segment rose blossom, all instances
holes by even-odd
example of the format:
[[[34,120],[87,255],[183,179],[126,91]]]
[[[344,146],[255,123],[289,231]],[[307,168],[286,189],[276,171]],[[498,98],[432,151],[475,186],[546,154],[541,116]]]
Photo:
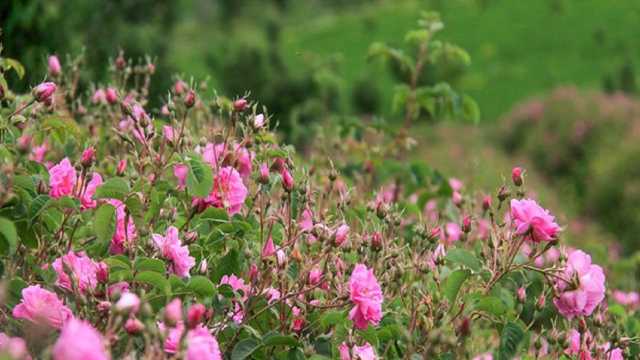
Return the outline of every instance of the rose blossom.
[[[119,311],[125,313],[133,313],[133,314],[137,313],[140,307],[140,301],[139,297],[135,294],[131,292],[124,292],[121,296],[115,305],[115,308]]]
[[[50,188],[49,195],[54,198],[58,198],[72,195],[77,179],[76,171],[70,162],[68,158],[64,158],[61,162],[55,165],[49,169],[49,184]]]
[[[243,182],[237,170],[232,167],[223,167],[214,178],[214,184],[211,192],[206,198],[194,198],[193,205],[202,211],[208,206],[212,206],[226,209],[230,216],[239,212],[244,204],[248,191]]]
[[[101,334],[95,328],[85,321],[76,319],[72,319],[63,327],[59,337],[52,350],[54,360],[106,360],[110,358],[105,350],[104,341]]]
[[[56,328],[60,328],[69,320],[74,317],[71,310],[59,299],[55,293],[41,288],[40,285],[33,285],[23,289],[21,302],[15,306],[12,313],[15,318],[26,319],[34,323],[41,325],[47,325]]]
[[[178,164],[174,165],[173,170],[174,175],[178,180],[178,189],[183,191],[186,187],[186,183],[188,172],[188,166],[183,164]]]
[[[170,142],[174,142],[175,138],[174,130],[172,126],[166,125],[164,125],[163,128],[163,135],[166,141]]]
[[[556,281],[555,287],[560,294],[554,299],[554,303],[559,313],[569,319],[582,315],[589,316],[600,302],[604,299],[605,293],[605,277],[601,267],[591,263],[591,257],[579,249],[569,253],[566,266],[562,275],[563,279]]]
[[[107,202],[116,208],[116,229],[111,242],[110,251],[114,254],[120,254],[124,252],[125,245],[132,243],[137,237],[137,230],[132,218],[129,215],[126,225],[125,224],[127,217],[124,203],[116,199],[111,199]]]
[[[450,222],[445,225],[444,233],[445,235],[444,240],[447,245],[452,245],[452,244],[460,239],[462,235],[462,230],[460,226],[456,223]]]
[[[516,234],[526,236],[527,240],[535,242],[550,241],[555,239],[560,230],[559,224],[555,223],[555,218],[550,214],[548,210],[541,208],[534,200],[528,199],[519,200],[511,199],[511,209],[510,214],[516,228]]]
[[[349,317],[354,323],[355,327],[359,329],[366,329],[369,323],[377,325],[382,317],[381,305],[383,301],[383,294],[379,284],[372,270],[361,264],[357,264],[352,273],[349,282],[349,287],[350,299],[355,306],[350,312]]]
[[[234,274],[229,275],[224,275],[220,281],[220,285],[225,284],[229,285],[235,291],[242,291],[241,302],[247,301],[251,287],[245,283],[243,279],[239,278]],[[241,306],[238,302],[235,302],[234,310],[229,313],[232,318],[236,324],[240,324],[244,318],[244,312]]]
[[[199,326],[194,329],[189,331],[186,338],[186,360],[222,360],[222,358],[216,338],[203,326]]]
[[[83,210],[95,208],[97,205],[97,201],[92,198],[95,193],[97,188],[103,184],[103,180],[100,174],[96,172],[94,172],[91,179],[82,193],[80,197],[81,207]]]
[[[37,102],[41,102],[48,103],[52,98],[52,96],[56,90],[57,87],[55,83],[51,82],[43,82],[35,87],[32,92]]]
[[[374,360],[378,359],[372,346],[367,342],[366,342],[361,346],[354,345],[350,350],[347,344],[343,342],[338,348],[340,355],[340,360]]]
[[[336,229],[333,235],[335,245],[338,246],[342,246],[345,242],[347,239],[349,234],[350,228],[348,225],[343,223]]]
[[[118,100],[117,90],[111,87],[108,87],[105,91],[105,98],[108,103],[114,105]]]
[[[44,162],[44,158],[48,150],[48,146],[46,142],[38,146],[33,146],[32,150],[31,148],[30,160],[32,160],[39,163],[43,163]]]
[[[612,297],[615,302],[633,309],[637,308],[640,304],[640,296],[637,292],[633,291],[628,293],[618,290],[613,290]]]
[[[169,226],[164,237],[159,234],[152,234],[152,236],[154,243],[161,253],[164,258],[170,260],[172,263],[172,271],[177,275],[183,277],[190,277],[189,271],[195,264],[195,259],[189,255],[189,250],[187,246],[182,246],[179,237],[179,232],[177,228],[173,226]]]
[[[59,61],[59,59],[56,55],[52,55],[48,57],[48,70],[49,74],[53,77],[58,77],[61,73],[61,65]]]
[[[182,303],[180,298],[176,298],[166,305],[164,314],[165,320],[169,325],[174,325],[181,321],[183,316],[182,307]]]
[[[15,337],[11,337],[4,333],[5,332],[0,332],[0,357],[4,359],[3,355],[9,355],[9,358],[15,360],[30,359],[27,349],[26,343],[23,338]]]
[[[99,270],[98,262],[96,263],[83,252],[74,253],[73,251],[69,251],[67,254],[55,260],[51,265],[57,274],[56,285],[64,289],[71,291],[75,288],[82,294],[93,291],[96,287],[98,283],[97,274]],[[68,272],[72,274],[72,278],[69,277]]]

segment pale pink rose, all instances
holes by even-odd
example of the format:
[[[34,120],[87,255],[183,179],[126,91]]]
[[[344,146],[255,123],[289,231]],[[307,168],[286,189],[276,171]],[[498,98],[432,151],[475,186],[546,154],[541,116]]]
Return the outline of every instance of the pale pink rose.
[[[480,354],[475,356],[472,360],[493,360],[493,357],[491,353],[487,352],[487,353]]]
[[[59,59],[56,55],[52,55],[48,57],[48,72],[52,77],[56,77],[60,75],[61,73],[62,68]]]
[[[158,323],[158,327],[161,332],[166,334],[164,345],[164,351],[170,354],[174,354],[178,351],[182,335],[185,330],[185,327],[183,322],[180,321],[174,325],[176,326],[167,328],[167,326],[163,323]]]
[[[261,255],[263,259],[275,255],[276,251],[276,249],[273,240],[271,236],[269,236],[262,249]]]
[[[351,360],[351,356],[349,346],[344,342],[340,344],[338,348],[340,355],[340,360]]]
[[[343,223],[336,229],[333,235],[335,245],[337,246],[341,246],[345,243],[348,238],[350,227],[346,224]]]
[[[103,337],[92,325],[85,321],[77,319],[72,319],[63,327],[59,337],[52,349],[53,359],[56,360],[108,360],[109,357],[105,349]]]
[[[458,192],[462,189],[464,185],[462,181],[456,178],[450,178],[449,180],[449,184],[451,188],[454,192]]]
[[[280,267],[284,267],[284,266],[286,263],[287,259],[287,255],[285,251],[281,248],[276,251],[276,257],[277,263]]]
[[[116,208],[116,229],[111,242],[110,251],[114,254],[120,254],[124,252],[125,246],[135,241],[137,237],[137,230],[132,218],[129,216],[125,226],[126,215],[125,204],[116,199],[111,199],[107,202]]]
[[[215,170],[218,168],[224,158],[225,154],[225,144],[223,143],[213,144],[208,142],[204,148],[205,149],[196,148],[196,152],[200,153],[204,161],[206,162]]]
[[[581,336],[579,332],[575,329],[572,329],[568,332],[567,337],[568,343],[568,347],[564,352],[568,355],[576,355],[580,352],[581,344]]]
[[[366,360],[375,360],[378,358],[373,348],[369,343],[365,343],[364,345],[360,346],[354,345],[352,349],[355,359]]]
[[[69,251],[67,254],[55,260],[51,265],[57,274],[56,285],[67,290],[71,291],[75,288],[82,294],[93,291],[96,287],[98,283],[97,275],[99,268],[98,264],[91,259],[83,252],[74,253],[73,251]],[[72,274],[72,278],[69,277],[68,272]]]
[[[68,158],[64,158],[61,162],[49,169],[49,184],[50,188],[49,195],[54,198],[58,198],[72,195],[76,185],[77,177],[76,171],[70,162]]]
[[[94,172],[91,179],[84,190],[84,191],[80,197],[81,207],[83,210],[96,208],[97,204],[97,201],[93,199],[93,195],[95,194],[96,190],[99,186],[103,184],[103,180],[100,174],[96,172]]]
[[[352,273],[349,282],[349,287],[350,299],[354,306],[348,317],[354,322],[354,326],[359,329],[366,329],[369,324],[376,325],[379,323],[382,317],[382,311],[381,307],[383,300],[383,294],[379,284],[372,270],[361,264],[357,264]]]
[[[265,122],[265,118],[263,114],[257,114],[254,119],[254,126],[257,130],[258,129],[264,126]]]
[[[457,191],[454,191],[452,194],[452,201],[455,205],[459,205],[462,204],[463,198],[461,193]]]
[[[170,142],[174,142],[176,140],[173,127],[168,125],[164,125],[163,128],[163,135],[166,141]]]
[[[92,102],[95,104],[102,104],[106,103],[106,95],[104,90],[102,89],[97,89],[92,96]]]
[[[166,305],[165,310],[164,317],[165,315],[165,320],[171,324],[176,324],[182,320],[183,313],[182,310],[182,303],[180,298],[176,298]]]
[[[48,150],[48,146],[47,143],[43,143],[43,144],[38,146],[34,146],[30,155],[30,160],[40,163],[44,163],[44,158]]]
[[[452,245],[452,244],[460,239],[462,235],[462,230],[460,226],[456,223],[450,222],[445,225],[445,227],[444,231],[445,235],[444,240],[447,245]]]
[[[171,269],[177,275],[183,277],[189,277],[190,275],[189,271],[195,264],[195,259],[189,255],[189,250],[187,246],[182,246],[179,237],[179,230],[173,226],[169,226],[164,237],[159,234],[151,234],[155,245],[161,253],[164,258],[170,260],[172,264]]]
[[[248,191],[243,182],[237,170],[231,167],[223,167],[214,178],[214,184],[211,194],[205,198],[194,198],[193,205],[202,211],[208,206],[212,206],[226,209],[230,216],[239,212],[243,206],[248,193]]]
[[[171,114],[170,109],[169,111],[168,104],[167,106],[166,104],[161,107],[161,115],[166,116],[170,116]]]
[[[549,212],[538,205],[534,200],[528,199],[519,200],[511,199],[511,209],[510,214],[514,224],[516,234],[526,236],[527,240],[535,242],[548,241],[555,240],[561,229],[557,223],[555,223],[555,219]]]
[[[115,305],[115,307],[118,311],[126,313],[130,313],[134,314],[137,313],[140,307],[140,301],[139,297],[135,294],[131,292],[124,292],[118,300]]]
[[[216,338],[203,326],[199,326],[194,329],[189,331],[186,338],[186,360],[222,360],[222,358]]]
[[[590,316],[598,304],[604,299],[605,293],[605,277],[601,267],[591,263],[591,257],[580,250],[575,250],[569,254],[565,268],[562,274],[563,280],[556,280],[555,288],[559,293],[558,297],[554,299],[554,303],[559,313],[571,320],[575,316]]]
[[[35,97],[36,101],[43,103],[48,103],[52,100],[52,96],[56,90],[57,87],[55,83],[51,82],[43,82],[36,86],[32,91],[33,96]]]
[[[247,149],[243,147],[237,146],[236,149],[236,168],[241,177],[244,179],[248,178],[251,174],[252,170],[252,165],[255,154]]]
[[[298,226],[301,232],[306,232],[310,231],[313,227],[313,215],[312,211],[308,208],[305,208],[302,212],[298,221]]]
[[[16,337],[11,337],[4,333],[5,332],[0,332],[0,358],[6,358],[2,355],[7,355],[10,357],[7,359],[18,360],[24,360],[31,359],[28,353],[26,343],[22,338]]]
[[[439,218],[438,204],[436,200],[434,199],[430,199],[432,200],[427,201],[424,208],[423,212],[425,219],[431,222],[437,222]]]
[[[251,288],[248,284],[245,284],[244,280],[238,277],[234,274],[230,275],[225,275],[220,279],[220,284],[226,284],[230,286],[235,291],[242,291],[241,303],[248,299]],[[230,312],[229,316],[230,315],[236,324],[241,324],[244,317],[244,311],[238,301],[235,301],[235,306],[234,310]]]
[[[189,169],[187,165],[181,164],[178,164],[174,165],[173,170],[174,175],[178,180],[178,189],[183,191],[186,187],[186,182],[188,174]]]
[[[631,309],[636,309],[640,304],[640,296],[636,291],[629,292],[625,292],[618,290],[613,290],[612,297],[614,301]]]
[[[21,302],[15,306],[12,313],[15,318],[25,319],[39,325],[46,325],[55,328],[60,328],[73,317],[71,310],[59,299],[55,293],[41,288],[40,285],[33,285],[23,289]]]

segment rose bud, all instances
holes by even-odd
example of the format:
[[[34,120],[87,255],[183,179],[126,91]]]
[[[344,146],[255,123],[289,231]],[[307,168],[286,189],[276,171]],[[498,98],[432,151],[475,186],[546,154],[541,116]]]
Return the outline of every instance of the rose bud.
[[[283,169],[281,172],[282,180],[282,184],[285,191],[290,192],[293,190],[294,184],[294,180],[290,173],[287,169]]]
[[[179,95],[181,95],[185,91],[187,86],[186,85],[182,80],[178,80],[174,85],[174,92]]]
[[[457,206],[459,206],[462,204],[463,200],[462,196],[458,191],[454,191],[452,195],[452,199],[453,203]]]
[[[92,145],[84,150],[81,156],[81,162],[82,166],[86,168],[90,167],[93,162],[95,159],[95,149]]]
[[[115,61],[115,65],[116,69],[122,71],[126,66],[126,60],[125,60],[122,52],[121,51]]]
[[[187,108],[190,108],[194,106],[195,105],[196,97],[195,93],[193,90],[189,90],[185,97],[184,102],[184,103]]]
[[[112,305],[111,302],[107,301],[100,301],[97,305],[97,307],[98,311],[103,312],[108,312]]]
[[[108,266],[107,264],[103,262],[99,262],[97,265],[98,268],[96,274],[97,279],[99,283],[107,283],[109,277],[108,270]]]
[[[117,90],[111,87],[108,87],[105,91],[105,99],[109,104],[113,105],[113,104],[117,103],[118,99]]]
[[[190,306],[187,313],[187,325],[189,329],[192,329],[202,322],[203,319],[206,312],[206,309],[204,305],[198,303]]]
[[[482,205],[483,211],[487,211],[491,208],[492,202],[492,197],[489,195],[485,195],[482,200]]]
[[[258,129],[263,127],[265,122],[265,118],[263,114],[257,114],[254,119],[254,124],[253,124],[255,129]]]
[[[257,265],[254,263],[253,262],[250,266],[249,271],[249,280],[250,278],[252,282],[255,282],[257,279],[259,275],[259,273]]]
[[[58,57],[55,55],[50,55],[48,59],[48,71],[50,76],[55,77],[59,76],[61,73],[61,66]]]
[[[234,110],[237,112],[242,112],[247,108],[248,104],[247,100],[243,98],[242,98],[235,100],[233,104]]]
[[[124,173],[126,169],[127,165],[127,160],[125,159],[121,159],[118,164],[116,173],[118,174],[116,175],[122,176]]]
[[[47,103],[49,102],[57,87],[55,83],[51,82],[45,82],[36,86],[32,91],[33,95],[38,102]]]
[[[466,215],[463,219],[462,227],[462,231],[465,233],[469,233],[471,230],[472,223],[471,218],[469,215]]]
[[[266,163],[262,163],[260,166],[259,171],[259,176],[258,181],[262,184],[268,184],[269,182],[269,169]]]
[[[182,304],[181,299],[177,298],[168,303],[165,308],[164,315],[164,319],[165,323],[169,326],[174,326],[182,320]]]
[[[514,167],[512,170],[512,180],[515,186],[521,186],[523,183],[523,179],[522,174],[523,176],[523,172],[522,168],[518,167]]]
[[[135,294],[131,292],[124,292],[121,296],[115,306],[119,312],[128,313],[136,313],[139,309],[140,305],[140,301],[139,297]]]
[[[144,329],[144,324],[139,320],[135,318],[129,318],[125,323],[125,330],[126,330],[128,334],[133,335],[137,334],[143,331]]]
[[[335,245],[338,246],[342,246],[345,242],[347,239],[350,229],[348,225],[346,224],[341,224],[335,231],[333,235],[333,240]]]
[[[519,287],[521,288],[518,288],[516,293],[518,300],[520,303],[524,303],[526,300],[526,289],[523,287]]]
[[[382,235],[380,232],[376,231],[371,236],[371,244],[372,248],[378,250],[382,248]]]
[[[541,293],[536,303],[536,309],[540,311],[541,310],[545,307],[546,301],[546,297],[545,299],[544,292],[542,295]]]
[[[511,194],[510,193],[506,188],[505,186],[501,186],[498,192],[498,198],[501,202],[506,200]]]

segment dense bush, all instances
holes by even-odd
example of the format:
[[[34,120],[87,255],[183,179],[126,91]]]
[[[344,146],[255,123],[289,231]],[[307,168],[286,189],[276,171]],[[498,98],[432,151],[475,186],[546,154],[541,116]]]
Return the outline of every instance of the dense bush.
[[[416,142],[408,136],[410,129],[396,129],[380,125],[331,123],[319,134],[308,157],[298,157],[292,147],[280,144],[272,129],[277,121],[252,98],[201,97],[197,89],[179,80],[172,86],[167,103],[158,112],[147,109],[151,71],[130,75],[136,63],[115,60],[111,81],[83,96],[74,87],[80,68],[61,66],[52,58],[48,79],[23,95],[1,84],[0,133],[0,242],[1,270],[0,355],[14,359],[51,357],[56,360],[161,358],[210,359],[348,359],[494,358],[581,358],[617,359],[638,357],[640,328],[637,293],[608,292],[604,268],[593,263],[588,253],[562,245],[562,230],[552,214],[530,198],[522,168],[513,168],[512,181],[488,196],[470,191],[460,179],[449,179],[423,163],[405,161]],[[17,62],[2,58],[2,68],[8,72],[18,67]],[[404,113],[414,111],[416,98],[408,96]]]
[[[508,151],[521,152],[529,156],[539,171],[545,173],[556,185],[565,188],[585,214],[601,219],[604,225],[622,239],[627,250],[638,250],[636,235],[640,229],[637,189],[640,184],[638,177],[633,175],[639,164],[637,154],[640,149],[637,139],[639,129],[640,103],[625,95],[619,93],[611,95],[592,92],[581,92],[573,88],[561,88],[544,98],[531,100],[519,105],[503,119],[503,126],[499,138]]]

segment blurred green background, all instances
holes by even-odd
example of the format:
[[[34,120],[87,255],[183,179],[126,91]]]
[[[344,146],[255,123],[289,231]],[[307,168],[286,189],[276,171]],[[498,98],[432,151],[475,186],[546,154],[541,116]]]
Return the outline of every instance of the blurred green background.
[[[402,46],[404,34],[413,28],[421,10],[439,11],[446,28],[437,36],[467,49],[472,61],[467,68],[450,67],[445,79],[479,102],[482,121],[477,125],[455,122],[418,124],[412,133],[421,143],[414,155],[480,189],[491,189],[509,177],[510,167],[523,164],[528,170],[528,179],[544,202],[559,215],[574,241],[609,244],[612,238],[620,239],[624,251],[640,249],[636,234],[640,233],[640,124],[636,77],[640,55],[640,0],[421,0],[244,0],[94,0],[12,0],[0,2],[0,19],[6,56],[17,58],[29,69],[25,80],[9,79],[14,87],[25,89],[43,79],[47,54],[56,53],[62,57],[83,52],[92,77],[106,80],[108,62],[122,49],[128,57],[141,58],[148,55],[158,61],[151,106],[158,109],[174,79],[173,74],[181,74],[185,80],[208,81],[207,91],[217,91],[231,97],[251,93],[251,97],[265,104],[279,121],[282,132],[292,143],[304,142],[305,136],[313,136],[312,125],[320,123],[329,115],[362,117],[375,113],[390,123],[400,123],[401,116],[392,112],[392,98],[398,74],[384,64],[366,59],[370,44],[377,41]],[[612,255],[612,249],[603,249],[601,255]]]

